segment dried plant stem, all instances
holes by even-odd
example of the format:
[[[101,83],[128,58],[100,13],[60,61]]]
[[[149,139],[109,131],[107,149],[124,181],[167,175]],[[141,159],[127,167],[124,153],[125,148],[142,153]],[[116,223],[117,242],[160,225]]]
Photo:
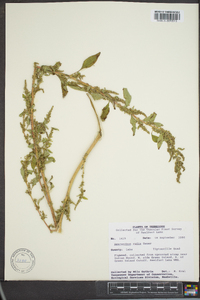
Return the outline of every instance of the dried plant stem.
[[[36,209],[44,223],[46,225],[50,232],[52,232],[52,231],[49,226],[46,222],[45,219],[42,218],[42,215],[39,209],[39,208],[33,198],[31,194],[29,194],[33,202]],[[28,184],[26,184],[27,186],[28,189]]]
[[[99,130],[96,137],[93,142],[88,149],[84,155],[81,161],[75,171],[69,183],[69,185],[67,191],[66,196],[63,202],[63,209],[70,198],[70,192],[75,179],[78,173],[82,167],[85,162],[86,159],[97,143],[100,139],[102,135],[102,133],[99,119],[96,111],[92,101],[91,97],[87,92],[87,95],[89,98],[91,104],[96,116],[98,124]],[[62,212],[58,223],[58,232],[61,233],[62,229],[62,223],[64,212]]]
[[[40,174],[41,174],[43,181],[45,191],[44,193],[48,204],[50,208],[54,224],[55,228],[57,226],[56,217],[55,218],[55,213],[52,202],[47,184],[45,179],[45,175],[43,170],[40,170],[39,165],[39,159],[38,154],[37,147],[35,139],[34,126],[34,120],[33,109],[35,93],[34,94],[35,79],[35,75],[36,65],[34,68],[34,73],[32,81],[32,92],[31,109],[31,113],[30,117],[31,121],[31,127],[32,135],[34,146],[36,158],[37,163],[37,167],[39,175],[39,182],[42,190],[43,188],[43,186],[40,178]]]
[[[176,148],[175,142],[175,138],[170,131],[166,130],[160,122],[155,121],[157,114],[154,112],[149,115],[142,111],[130,106],[132,97],[127,88],[123,88],[123,98],[121,98],[117,92],[96,86],[93,86],[82,80],[85,76],[80,73],[83,69],[89,68],[95,64],[101,52],[87,58],[83,63],[79,71],[69,75],[60,70],[61,63],[57,62],[53,65],[45,65],[39,66],[38,63],[34,63],[34,72],[32,78],[32,88],[29,92],[25,81],[23,98],[27,106],[19,116],[23,118],[20,124],[26,142],[30,151],[21,162],[21,167],[20,172],[27,187],[26,193],[29,194],[42,220],[51,232],[57,231],[62,232],[62,223],[64,214],[70,222],[70,214],[71,204],[73,204],[75,209],[82,199],[87,200],[84,194],[84,170],[87,157],[100,139],[102,135],[100,120],[104,122],[110,112],[110,105],[129,116],[130,123],[133,137],[139,129],[149,134],[153,142],[157,144],[157,148],[160,149],[164,141],[167,146],[167,151],[170,156],[169,161],[174,160],[174,171],[176,174],[176,179],[180,184],[180,177],[185,170],[184,163],[184,156],[182,152],[184,148]],[[53,106],[46,115],[43,122],[39,122],[35,119],[34,112],[36,111],[35,106],[35,97],[37,92],[43,90],[40,85],[43,81],[43,76],[48,76],[50,75],[56,75],[60,81],[63,99],[68,93],[68,88],[84,92],[88,97],[97,120],[98,126],[98,132],[93,142],[85,153],[73,174],[69,182],[64,200],[62,201],[59,209],[55,210],[50,196],[50,192],[54,186],[52,181],[53,175],[49,179],[45,176],[46,164],[56,161],[52,155],[50,148],[52,144],[52,139],[54,130],[60,130],[54,127],[49,128],[47,125],[50,121]],[[78,196],[78,200],[75,204],[71,199],[70,195],[73,184],[78,174],[82,168],[82,180],[79,187],[80,193]],[[40,208],[40,201],[45,198],[50,209],[54,224],[49,225],[43,220],[48,217]],[[103,108],[99,119],[92,100],[104,100],[108,103]],[[39,199],[35,199],[32,195],[32,189],[36,184],[40,185],[41,190],[44,195]],[[34,176],[28,179],[27,177],[32,174],[36,176]]]

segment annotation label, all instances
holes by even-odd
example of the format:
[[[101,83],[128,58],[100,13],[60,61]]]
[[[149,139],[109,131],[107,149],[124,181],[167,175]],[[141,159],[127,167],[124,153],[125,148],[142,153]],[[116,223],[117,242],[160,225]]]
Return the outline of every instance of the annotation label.
[[[113,280],[146,280],[169,281],[185,281],[194,280],[194,266],[193,233],[193,222],[163,222],[151,223],[147,222],[143,223],[133,223],[109,223],[109,257],[110,279]]]

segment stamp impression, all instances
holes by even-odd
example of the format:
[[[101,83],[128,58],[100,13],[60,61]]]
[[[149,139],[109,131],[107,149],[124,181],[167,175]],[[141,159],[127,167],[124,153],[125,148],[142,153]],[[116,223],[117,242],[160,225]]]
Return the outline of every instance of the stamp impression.
[[[12,267],[16,272],[24,274],[29,272],[34,268],[35,264],[35,257],[31,251],[25,248],[19,248],[21,249],[17,249],[12,255],[10,261]]]

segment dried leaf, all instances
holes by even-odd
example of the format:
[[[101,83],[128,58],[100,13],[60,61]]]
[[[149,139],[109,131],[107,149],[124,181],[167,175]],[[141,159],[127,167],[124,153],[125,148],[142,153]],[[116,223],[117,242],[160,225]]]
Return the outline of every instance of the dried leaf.
[[[23,167],[21,167],[20,171],[23,178],[24,178],[25,172]]]
[[[37,203],[38,201],[38,206],[40,202],[40,201],[44,199],[44,196],[43,196],[39,199],[38,199]]]
[[[160,127],[164,125],[158,122],[154,122],[154,124],[156,127]]]
[[[33,155],[32,159],[31,164],[32,169],[34,170],[37,163],[36,159]]]
[[[157,146],[159,150],[163,142],[163,136],[164,135],[160,134],[157,141]]]
[[[98,100],[102,99],[102,95],[98,93],[91,93],[91,95],[93,99],[94,100]]]
[[[50,155],[49,151],[47,150],[49,149],[43,151],[45,152],[43,153],[44,157],[46,157]]]
[[[102,109],[102,113],[100,117],[102,121],[105,121],[110,111],[109,104],[109,103]]]
[[[22,117],[25,113],[25,111],[23,111],[20,115],[19,113],[19,117]]]
[[[47,164],[51,162],[55,162],[55,158],[51,157],[48,157],[46,161],[45,160],[45,164]]]
[[[26,124],[27,122],[27,126],[29,126],[31,122],[29,117],[28,119],[27,117]]]
[[[62,64],[60,64],[62,63],[58,61],[58,63],[57,61],[53,67],[52,65],[53,70],[56,71],[57,71]]]
[[[145,120],[142,121],[149,122],[154,122],[155,119],[157,115],[155,112],[153,113],[149,116],[143,119]]]
[[[152,139],[156,144],[158,140],[158,136],[156,136],[152,134]]]
[[[63,98],[68,94],[68,90],[66,85],[64,85],[61,81],[62,94]]]
[[[32,186],[35,186],[37,184],[38,180],[38,178],[36,177],[32,179],[31,182]]]
[[[133,137],[135,135],[136,129],[136,121],[133,117],[132,115],[130,121],[130,122],[132,125]]]
[[[74,84],[69,83],[68,86],[69,86],[74,89],[76,90],[85,91],[85,88],[83,87],[78,86],[80,85]]]
[[[123,94],[125,101],[125,105],[128,106],[130,104],[132,97],[129,93],[127,89],[128,88],[123,88]]]
[[[94,65],[98,58],[101,53],[101,52],[98,53],[89,57],[85,60],[84,61],[82,66],[80,70],[83,70],[81,69],[92,67],[90,66]]]

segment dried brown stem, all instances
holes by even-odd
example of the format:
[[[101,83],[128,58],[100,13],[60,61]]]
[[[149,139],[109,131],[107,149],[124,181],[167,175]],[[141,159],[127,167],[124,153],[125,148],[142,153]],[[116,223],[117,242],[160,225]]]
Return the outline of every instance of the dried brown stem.
[[[34,204],[36,209],[40,216],[42,220],[45,224],[49,230],[51,233],[52,231],[49,226],[46,222],[45,219],[43,219],[40,211],[39,208],[35,202],[31,194],[30,195],[30,196]],[[27,187],[28,189],[28,186],[26,182]]]
[[[46,182],[45,177],[43,170],[40,170],[39,164],[39,160],[37,148],[36,141],[35,142],[34,124],[33,107],[35,94],[34,94],[35,76],[35,72],[36,66],[34,66],[34,72],[32,82],[32,91],[31,110],[31,116],[30,114],[31,123],[32,139],[33,137],[34,148],[36,156],[37,165],[38,173],[41,174],[43,180],[45,191],[45,193],[44,193],[48,204],[50,208],[55,228],[57,225],[56,219],[55,215],[55,212],[53,208],[52,201],[50,196],[48,187]],[[42,189],[43,187],[43,186],[39,175],[39,182]]]
[[[94,106],[91,98],[89,94],[87,92],[87,95],[89,98],[91,104],[96,116],[98,122],[99,130],[95,139],[86,152],[83,157],[81,161],[75,171],[69,183],[69,185],[67,191],[66,196],[63,203],[63,208],[64,208],[68,200],[69,200],[70,194],[71,189],[75,179],[78,173],[85,162],[85,161],[87,157],[95,146],[101,137],[102,135],[101,128],[100,124],[99,119]],[[58,224],[58,232],[61,233],[62,229],[62,221],[63,219],[64,211],[63,211],[60,216],[60,218]]]

